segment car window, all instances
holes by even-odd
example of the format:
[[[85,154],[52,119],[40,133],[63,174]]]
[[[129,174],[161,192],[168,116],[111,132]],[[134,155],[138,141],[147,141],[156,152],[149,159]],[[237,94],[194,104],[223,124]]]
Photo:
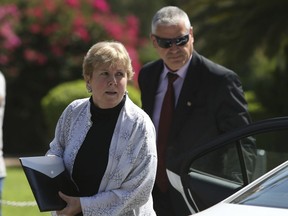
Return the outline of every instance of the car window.
[[[242,184],[245,182],[249,182],[253,179],[254,169],[256,165],[257,151],[255,144],[255,137],[248,137],[236,141],[221,148],[208,153],[199,158],[192,163],[190,167],[192,172],[200,172],[204,175],[214,176],[216,178],[220,178],[223,180],[232,181],[236,183]]]
[[[190,170],[192,172],[200,172],[202,174],[237,182],[241,184],[244,182],[244,175],[248,176],[248,182],[252,181],[274,168],[288,159],[288,130],[281,130],[279,131],[267,132],[259,134],[254,134],[253,136],[245,137],[227,144],[221,148],[205,154],[195,160],[191,163]],[[251,143],[255,143],[256,149],[251,148]],[[240,166],[244,161],[244,165]]]
[[[255,147],[251,152],[251,148],[246,148],[247,138],[243,139],[221,148],[210,152],[198,158],[191,163],[189,174],[189,190],[199,211],[203,210],[217,203],[243,187],[248,180],[248,177],[245,158],[249,158],[251,154],[253,158],[252,160],[255,160]]]
[[[275,174],[270,177],[271,178],[266,179],[249,190],[231,202],[234,203],[248,205],[262,206],[267,207],[288,208],[287,196],[288,192],[288,167],[285,167],[285,168],[279,171]]]
[[[237,153],[237,149],[236,144],[234,144],[208,153],[194,161],[191,165],[190,170],[192,172],[197,172],[201,174],[224,180],[235,181],[239,183],[243,183],[243,178],[241,172],[240,162],[239,157]]]
[[[265,173],[269,171],[284,162],[288,159],[288,130],[287,129],[283,130],[276,131],[263,133],[255,135],[255,137],[257,141],[258,154],[258,159],[260,159],[260,161],[258,161],[258,166],[255,170],[257,173],[260,169]]]

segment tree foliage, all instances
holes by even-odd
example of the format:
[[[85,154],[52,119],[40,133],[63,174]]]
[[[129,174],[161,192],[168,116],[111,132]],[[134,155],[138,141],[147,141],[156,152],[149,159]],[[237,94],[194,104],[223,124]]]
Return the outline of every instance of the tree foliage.
[[[0,4],[0,67],[7,79],[7,99],[4,123],[4,142],[8,144],[4,145],[5,153],[22,153],[42,150],[46,130],[42,113],[40,102],[50,89],[62,82],[81,78],[83,57],[91,46],[98,41],[107,40],[116,40],[122,42],[129,52],[134,69],[137,73],[141,65],[137,51],[143,45],[143,41],[139,35],[139,22],[137,17],[131,13],[121,17],[112,11],[110,5],[104,0],[31,0],[27,1],[17,0],[2,0]]]
[[[276,0],[272,1],[264,0],[221,0],[217,1],[209,0],[194,0],[185,4],[184,8],[188,13],[194,27],[195,47],[203,53],[211,58],[237,71],[244,82],[245,87],[256,92],[256,98],[264,105],[268,115],[274,116],[283,115],[288,115],[288,103],[286,99],[288,95],[288,12],[287,14],[288,2],[285,0]]]
[[[218,54],[222,57],[226,64],[240,65],[248,61],[255,53],[258,48],[263,49],[265,54],[269,57],[273,57],[278,54],[284,40],[287,40],[288,30],[288,12],[287,14],[288,2],[285,0],[278,0],[272,1],[264,0],[221,0],[217,1],[209,0],[196,0],[188,2],[185,7],[191,19],[192,25],[194,25],[195,36],[198,41],[197,44],[202,51],[203,49],[208,56]]]

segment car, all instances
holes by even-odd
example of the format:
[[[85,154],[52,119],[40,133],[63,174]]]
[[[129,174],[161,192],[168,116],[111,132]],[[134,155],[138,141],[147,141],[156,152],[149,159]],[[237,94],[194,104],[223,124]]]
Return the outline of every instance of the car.
[[[241,216],[245,215],[278,216],[283,216],[288,214],[288,204],[287,200],[288,192],[288,160],[266,174],[254,181],[238,192],[229,197],[223,201],[201,212],[193,215],[198,216]]]
[[[225,133],[210,141],[202,144],[183,155],[180,169],[167,168],[167,172],[169,180],[173,187],[180,192],[192,214],[196,213],[200,216],[221,215],[221,216],[234,214],[232,216],[247,214],[251,216],[253,211],[260,211],[261,207],[266,215],[275,215],[280,216],[283,211],[287,214],[288,212],[287,206],[277,207],[272,205],[262,206],[260,204],[265,198],[272,197],[272,190],[267,189],[265,193],[259,193],[258,189],[272,186],[268,183],[273,181],[277,185],[278,171],[285,167],[284,171],[288,175],[287,161],[288,157],[288,116],[283,116],[254,122],[244,127],[238,128],[229,132]],[[288,188],[287,193],[280,194],[273,194],[273,199],[277,200],[282,199],[285,194],[288,198]],[[256,200],[253,205],[246,200],[250,197]],[[286,186],[288,187],[287,181]]]

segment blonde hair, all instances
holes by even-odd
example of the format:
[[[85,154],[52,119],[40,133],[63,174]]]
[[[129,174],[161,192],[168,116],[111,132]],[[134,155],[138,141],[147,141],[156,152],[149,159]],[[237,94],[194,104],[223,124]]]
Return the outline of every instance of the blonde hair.
[[[114,41],[102,41],[104,42],[99,42],[93,45],[88,51],[84,59],[82,66],[83,72],[83,76],[87,78],[92,76],[93,71],[97,68],[105,66],[110,67],[117,66],[115,65],[120,65],[124,67],[124,68],[127,73],[128,80],[131,80],[134,74],[134,73],[130,57],[126,49],[122,43]]]

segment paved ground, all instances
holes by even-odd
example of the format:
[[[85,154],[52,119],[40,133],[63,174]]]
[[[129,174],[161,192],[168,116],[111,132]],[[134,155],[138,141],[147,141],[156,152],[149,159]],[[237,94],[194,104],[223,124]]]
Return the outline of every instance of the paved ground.
[[[19,166],[20,164],[19,159],[15,157],[5,157],[4,160],[5,160],[5,164],[7,167],[12,166]]]

